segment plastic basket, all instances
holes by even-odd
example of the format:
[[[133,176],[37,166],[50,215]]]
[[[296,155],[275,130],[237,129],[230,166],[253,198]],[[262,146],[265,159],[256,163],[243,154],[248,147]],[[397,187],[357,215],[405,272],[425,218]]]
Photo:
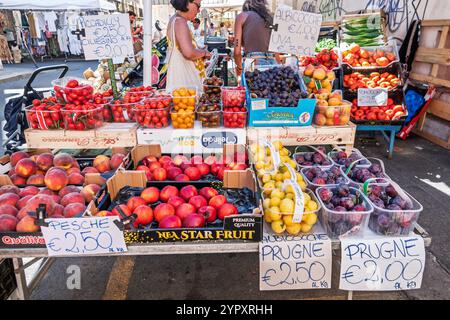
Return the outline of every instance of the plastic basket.
[[[198,109],[206,105],[199,106],[201,105],[198,105],[196,110],[197,116],[197,120],[200,121],[203,127],[213,128],[220,127],[222,122],[222,108],[216,104],[210,104],[213,106],[218,106],[220,110],[210,111],[201,111]]]
[[[59,102],[73,103],[78,102],[81,104],[85,103],[91,100],[93,96],[94,89],[90,82],[85,79],[73,77],[64,77],[50,81],[54,89],[55,95]],[[73,81],[74,80],[78,81],[78,86],[74,87],[68,87],[69,82]]]
[[[363,190],[365,182],[360,182],[354,179],[350,176],[350,170],[355,169],[365,169],[369,170],[370,167],[363,168],[356,166],[356,160],[353,166],[347,167],[349,168],[339,167],[343,174],[349,178],[351,187],[358,188],[358,189]],[[392,179],[386,174],[384,164],[380,159],[374,158],[366,158],[368,159],[372,159],[377,160],[381,167],[381,173],[379,177],[375,178],[377,182],[378,181],[385,181],[387,180],[392,181]],[[372,165],[374,164],[372,161]]]
[[[325,186],[329,187],[338,186],[340,183],[337,183],[329,184],[325,184],[321,185],[313,183],[308,177],[307,174],[308,171],[314,169],[323,171],[327,172],[331,170],[333,167],[327,168],[322,168],[319,167],[315,168],[301,168],[300,173],[307,184],[309,189],[315,191],[318,187]],[[350,184],[350,179],[342,173],[338,166],[333,166],[339,170],[339,177],[342,177],[344,181],[342,183],[346,184]]]
[[[299,168],[308,168],[317,167],[326,168],[330,168],[333,164],[331,160],[327,155],[316,148],[312,146],[305,146],[315,151],[310,152],[308,151],[302,152],[297,152],[298,146],[295,150],[295,153],[293,154],[293,158],[297,163]],[[318,164],[300,164],[298,160],[300,156],[304,158],[306,154],[312,154],[315,152],[319,152],[325,160],[326,164],[322,165]],[[309,163],[312,161],[306,161]]]
[[[358,160],[363,159],[356,164],[354,164],[358,167],[369,167],[371,166],[371,162],[357,149],[356,148],[352,148],[351,157],[354,157],[354,160]],[[331,159],[334,165],[341,167],[346,167],[345,160],[346,159],[350,159],[347,157],[339,159],[338,158],[339,152],[342,152],[339,150],[332,150],[327,154]],[[344,159],[344,161],[341,160]]]

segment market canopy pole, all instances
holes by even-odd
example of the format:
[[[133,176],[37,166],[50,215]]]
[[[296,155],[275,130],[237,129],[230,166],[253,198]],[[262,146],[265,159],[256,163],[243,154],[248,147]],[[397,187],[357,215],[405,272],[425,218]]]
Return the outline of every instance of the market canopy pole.
[[[151,84],[152,74],[151,76],[152,68],[151,58],[152,56],[152,0],[143,0],[144,4],[143,16],[143,40],[144,44],[143,61],[143,86],[150,86]]]

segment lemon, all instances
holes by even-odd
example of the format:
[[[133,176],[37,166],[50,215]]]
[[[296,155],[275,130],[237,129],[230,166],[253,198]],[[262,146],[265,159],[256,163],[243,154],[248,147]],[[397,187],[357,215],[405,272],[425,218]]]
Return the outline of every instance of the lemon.
[[[316,224],[317,220],[317,215],[313,213],[307,213],[309,214],[305,214],[303,215],[307,217],[305,218],[304,222],[307,224],[311,226],[314,226],[312,225]],[[303,221],[303,217],[302,220]]]
[[[277,197],[281,199],[283,199],[285,197],[285,193],[278,188],[274,188],[276,189],[273,189],[270,196],[271,198],[273,197]]]
[[[299,234],[302,228],[301,224],[299,223],[295,223],[291,225],[286,225],[286,230],[290,235],[294,235],[294,236]]]
[[[285,189],[285,192],[290,193],[294,193],[295,191],[294,192],[294,187],[291,185],[287,185]]]
[[[279,181],[278,180],[275,184],[275,187],[281,189],[282,189],[283,185],[283,182]]]
[[[307,209],[307,211],[313,212],[313,211],[317,210],[318,206],[316,202],[311,200],[309,201],[308,201],[306,205]]]
[[[281,201],[281,199],[277,197],[271,197],[270,202],[270,207],[274,207],[272,206],[278,207],[280,205]]]
[[[263,204],[263,208],[265,209],[269,209],[270,207],[270,205],[271,199],[264,199]]]
[[[282,200],[279,207],[281,212],[286,213],[293,213],[294,211],[294,201],[291,199],[286,198]]]
[[[276,221],[282,219],[282,217],[281,213],[277,213],[272,210],[270,210],[269,215],[269,216],[272,221]]]
[[[271,227],[273,231],[274,232],[278,234],[279,234],[283,233],[286,229],[286,226],[282,220],[276,220],[278,221],[274,221],[271,223]]]
[[[302,222],[301,225],[301,231],[305,233],[309,232],[311,230],[312,226],[306,223]]]

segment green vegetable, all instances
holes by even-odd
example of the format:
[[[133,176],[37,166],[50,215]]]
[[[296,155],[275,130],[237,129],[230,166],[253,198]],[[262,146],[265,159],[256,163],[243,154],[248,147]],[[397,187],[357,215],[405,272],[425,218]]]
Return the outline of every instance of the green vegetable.
[[[324,39],[319,40],[317,44],[316,45],[315,50],[316,52],[320,52],[324,49],[328,49],[330,50],[337,46],[335,40],[327,38],[322,38]]]

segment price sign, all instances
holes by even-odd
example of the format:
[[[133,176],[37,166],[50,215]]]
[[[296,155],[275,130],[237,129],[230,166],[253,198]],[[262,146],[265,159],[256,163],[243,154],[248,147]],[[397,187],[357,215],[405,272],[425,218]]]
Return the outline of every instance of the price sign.
[[[425,251],[423,239],[420,237],[386,237],[388,238],[366,240],[356,239],[341,239],[342,254],[341,259],[340,289],[354,291],[385,291],[402,290],[419,289],[421,285],[425,263]]]
[[[327,289],[331,288],[332,255],[331,246],[331,241],[326,234],[313,234],[298,236],[281,236],[265,234],[259,247],[260,265],[260,290],[286,290],[309,289]]]
[[[283,53],[288,53],[298,55],[303,55],[312,56],[315,52],[315,46],[318,40],[322,19],[322,15],[295,10],[286,6],[281,7],[277,7],[274,16],[274,28],[271,33],[269,47],[269,51]]]
[[[107,253],[117,253],[126,252],[127,248],[125,244],[123,233],[114,222],[115,220],[119,221],[119,217],[92,217],[88,218],[54,219],[44,219],[48,223],[48,227],[42,226],[41,228],[48,251],[49,256],[74,256]]]
[[[358,91],[357,95],[358,101],[358,106],[386,106],[387,104],[388,94],[388,90],[385,88],[377,88],[373,89],[367,88],[359,88]]]
[[[291,176],[291,178],[289,180],[293,183],[297,183],[297,172],[293,169],[289,163],[285,163],[284,165],[286,166]]]
[[[86,60],[114,59],[114,63],[122,63],[126,57],[134,58],[134,53],[129,18],[129,14],[114,14],[112,15],[101,15],[83,16],[79,18],[79,23],[84,31],[85,36],[81,40]]]
[[[300,223],[302,221],[302,217],[304,212],[304,198],[303,193],[300,188],[296,181],[294,183],[290,180],[285,180],[283,183],[283,187],[284,191],[285,189],[289,184],[291,186],[294,192],[295,196],[295,201],[294,212],[292,221],[296,223]]]

